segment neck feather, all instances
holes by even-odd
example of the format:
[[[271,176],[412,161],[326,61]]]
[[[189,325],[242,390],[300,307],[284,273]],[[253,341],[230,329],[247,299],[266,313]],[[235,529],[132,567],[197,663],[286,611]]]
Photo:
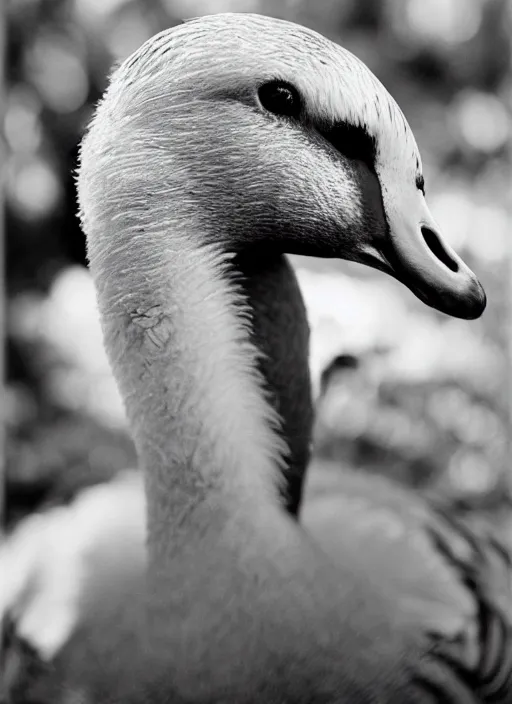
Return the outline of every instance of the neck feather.
[[[224,512],[231,503],[255,506],[278,502],[278,483],[287,448],[279,433],[279,418],[266,398],[258,365],[258,352],[250,340],[248,308],[242,293],[229,278],[229,256],[214,247],[198,247],[195,239],[175,228],[167,238],[165,233],[146,234],[138,252],[110,245],[117,238],[103,238],[90,248],[91,266],[96,279],[106,342],[114,372],[122,393],[141,463],[145,471],[150,535],[153,529],[161,532],[163,526],[182,526],[205,499],[222,506]],[[134,236],[126,234],[125,241],[134,241]],[[176,545],[175,534],[170,542]]]

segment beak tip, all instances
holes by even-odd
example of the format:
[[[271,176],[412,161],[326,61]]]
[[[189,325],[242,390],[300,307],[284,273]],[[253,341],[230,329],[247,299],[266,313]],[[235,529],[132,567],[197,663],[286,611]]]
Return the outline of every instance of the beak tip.
[[[487,298],[483,287],[472,273],[471,277],[463,289],[456,292],[447,290],[434,295],[428,302],[431,306],[450,316],[468,320],[474,320],[479,318],[483,313],[487,304]]]
[[[482,285],[476,278],[475,281],[475,292],[472,294],[468,294],[466,307],[467,313],[466,319],[473,320],[482,316],[487,304],[487,297]]]

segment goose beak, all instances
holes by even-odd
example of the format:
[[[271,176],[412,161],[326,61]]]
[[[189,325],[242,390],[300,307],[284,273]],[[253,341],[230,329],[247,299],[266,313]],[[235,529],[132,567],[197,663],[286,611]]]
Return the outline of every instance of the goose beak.
[[[421,300],[428,305],[444,313],[458,318],[473,319],[480,317],[486,307],[486,296],[483,288],[473,272],[441,237],[439,229],[426,204],[424,196],[420,191],[416,191],[409,208],[403,208],[403,197],[400,211],[388,212],[389,234],[385,241],[379,244],[380,263],[377,267],[383,269],[403,283]]]

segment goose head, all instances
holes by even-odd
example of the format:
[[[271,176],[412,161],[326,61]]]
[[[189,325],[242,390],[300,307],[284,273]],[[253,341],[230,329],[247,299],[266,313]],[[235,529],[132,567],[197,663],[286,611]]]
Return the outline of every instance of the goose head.
[[[428,305],[453,316],[469,319],[478,318],[485,308],[485,294],[474,274],[444,240],[426,204],[421,158],[412,132],[400,108],[373,74],[352,54],[313,31],[288,22],[247,14],[220,14],[196,19],[162,33],[147,42],[117,70],[95,120],[94,139],[86,138],[79,186],[84,220],[114,217],[127,210],[141,223],[172,221],[177,215],[194,225],[190,228],[197,245],[215,243],[235,254],[240,251],[285,252],[346,259],[370,265],[400,280]],[[132,237],[133,254],[139,253],[144,240]]]

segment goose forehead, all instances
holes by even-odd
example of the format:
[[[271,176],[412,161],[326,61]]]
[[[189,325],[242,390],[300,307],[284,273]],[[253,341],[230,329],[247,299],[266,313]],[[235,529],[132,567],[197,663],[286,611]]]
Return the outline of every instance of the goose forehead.
[[[199,18],[160,33],[147,42],[122,65],[120,73],[147,79],[150,84],[155,80],[162,86],[186,84],[201,92],[274,79],[292,82],[301,92],[311,118],[327,124],[343,122],[363,127],[368,134],[376,139],[378,161],[387,165],[401,163],[401,167],[415,173],[421,172],[421,160],[413,134],[400,108],[382,84],[360,60],[348,51],[312,30],[290,22],[256,15],[227,13]],[[165,90],[166,95],[170,100],[173,92]]]

